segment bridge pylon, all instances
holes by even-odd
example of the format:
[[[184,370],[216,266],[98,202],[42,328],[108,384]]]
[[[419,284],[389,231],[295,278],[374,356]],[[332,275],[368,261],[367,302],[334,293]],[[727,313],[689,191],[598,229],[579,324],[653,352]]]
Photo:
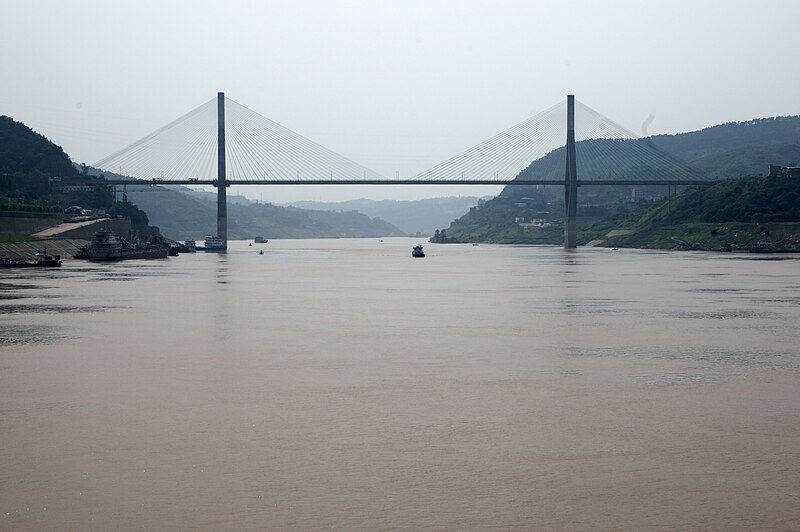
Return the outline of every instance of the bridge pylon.
[[[577,193],[578,187],[576,165],[575,132],[575,108],[574,95],[567,95],[567,128],[566,149],[565,188],[564,244],[565,249],[569,249],[576,248],[577,244],[576,220],[577,208]]]
[[[218,133],[218,148],[217,153],[218,157],[217,194],[217,235],[223,242],[227,249],[227,205],[226,190],[227,186],[226,171],[225,125],[225,99],[224,92],[218,92],[217,99]]]

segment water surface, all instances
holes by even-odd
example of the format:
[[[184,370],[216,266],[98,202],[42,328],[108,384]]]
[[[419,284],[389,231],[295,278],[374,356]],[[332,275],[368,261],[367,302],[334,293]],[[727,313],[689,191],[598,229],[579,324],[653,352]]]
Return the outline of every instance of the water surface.
[[[594,530],[657,528],[707,530],[800,529],[800,260],[743,255],[538,247],[426,245],[427,258],[411,259],[412,239],[270,241],[266,246],[235,242],[228,254],[189,254],[165,260],[96,264],[68,260],[60,271],[2,270],[0,281],[0,529],[18,530],[245,530],[517,529]]]

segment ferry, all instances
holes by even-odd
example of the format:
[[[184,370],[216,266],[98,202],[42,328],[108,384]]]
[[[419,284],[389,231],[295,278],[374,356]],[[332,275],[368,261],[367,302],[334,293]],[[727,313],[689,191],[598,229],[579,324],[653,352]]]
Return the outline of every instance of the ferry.
[[[196,248],[199,250],[210,252],[217,252],[226,251],[227,247],[224,241],[217,236],[209,235],[205,239],[205,246]]]
[[[264,239],[266,238],[260,236],[256,236],[254,240],[254,241],[256,244],[263,243],[267,243],[268,241],[268,239]]]

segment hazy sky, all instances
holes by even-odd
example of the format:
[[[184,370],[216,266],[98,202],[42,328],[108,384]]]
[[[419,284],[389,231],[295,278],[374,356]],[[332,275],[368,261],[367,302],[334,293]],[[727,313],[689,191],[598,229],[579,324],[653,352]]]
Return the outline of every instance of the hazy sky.
[[[800,17],[800,1],[781,1],[484,1],[237,1],[3,0],[0,21],[0,112],[25,123],[63,147],[75,161],[93,163],[214,97],[218,91],[275,121],[386,176],[412,176],[559,102],[568,93],[637,133],[648,115],[655,114],[648,133],[676,133],[756,117],[800,114],[800,52],[794,25]],[[392,198],[486,194],[486,187],[241,187],[232,191],[277,203],[297,199]]]

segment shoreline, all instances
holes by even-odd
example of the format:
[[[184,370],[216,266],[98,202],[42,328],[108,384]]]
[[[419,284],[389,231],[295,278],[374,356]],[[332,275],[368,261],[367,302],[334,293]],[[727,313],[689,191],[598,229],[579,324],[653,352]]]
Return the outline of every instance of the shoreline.
[[[88,240],[78,239],[53,239],[51,240],[15,241],[7,242],[0,242],[0,257],[5,258],[14,258],[33,259],[36,253],[43,250],[46,246],[48,253],[54,255],[60,255],[62,259],[71,260],[75,252],[80,248],[88,244]]]

